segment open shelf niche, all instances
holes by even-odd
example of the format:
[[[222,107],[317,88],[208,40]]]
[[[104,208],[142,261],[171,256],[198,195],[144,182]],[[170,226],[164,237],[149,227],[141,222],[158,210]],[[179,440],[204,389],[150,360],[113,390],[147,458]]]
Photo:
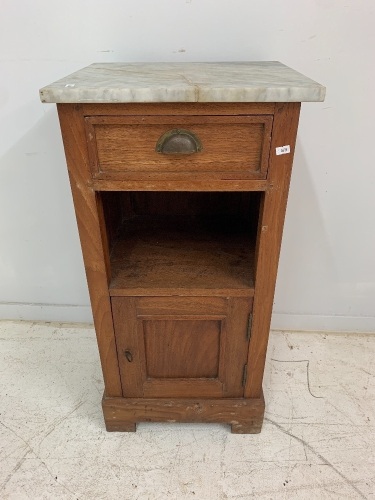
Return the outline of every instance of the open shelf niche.
[[[103,207],[109,252],[110,280],[110,295],[115,296],[154,295],[183,295],[252,296],[254,292],[254,257],[261,193],[252,192],[100,192]]]

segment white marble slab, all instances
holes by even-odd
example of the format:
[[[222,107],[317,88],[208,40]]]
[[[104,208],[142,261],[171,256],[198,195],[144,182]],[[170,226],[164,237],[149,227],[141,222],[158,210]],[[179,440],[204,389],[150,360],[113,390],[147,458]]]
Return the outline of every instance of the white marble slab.
[[[325,87],[278,62],[226,62],[224,63],[99,63],[93,64],[47,86],[40,90],[41,101],[47,103],[110,103],[153,102],[291,102],[324,101]]]

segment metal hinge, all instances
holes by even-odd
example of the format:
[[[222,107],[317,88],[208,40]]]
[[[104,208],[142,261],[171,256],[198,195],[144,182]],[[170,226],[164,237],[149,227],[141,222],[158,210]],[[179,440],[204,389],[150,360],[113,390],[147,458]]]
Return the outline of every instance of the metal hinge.
[[[251,337],[252,321],[253,316],[251,312],[248,317],[247,329],[246,334],[246,340],[249,341]]]
[[[242,382],[242,386],[245,387],[247,379],[247,364],[245,364],[243,370]]]

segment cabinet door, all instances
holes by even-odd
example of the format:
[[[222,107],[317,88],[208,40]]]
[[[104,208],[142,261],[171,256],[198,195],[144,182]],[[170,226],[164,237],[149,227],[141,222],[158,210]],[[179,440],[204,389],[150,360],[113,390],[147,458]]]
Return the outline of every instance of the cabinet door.
[[[243,378],[248,351],[247,328],[252,302],[251,298],[185,297],[112,297],[112,307],[119,363],[124,397],[239,397],[243,396]]]

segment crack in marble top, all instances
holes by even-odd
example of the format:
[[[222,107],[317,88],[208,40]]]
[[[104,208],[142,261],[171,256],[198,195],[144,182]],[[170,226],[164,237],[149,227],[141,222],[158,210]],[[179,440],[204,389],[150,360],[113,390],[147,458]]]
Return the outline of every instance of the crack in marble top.
[[[121,103],[190,102],[314,102],[323,101],[325,96],[325,87],[279,62],[266,61],[262,62],[185,63],[95,63],[49,85],[40,90],[41,101],[47,103]]]

